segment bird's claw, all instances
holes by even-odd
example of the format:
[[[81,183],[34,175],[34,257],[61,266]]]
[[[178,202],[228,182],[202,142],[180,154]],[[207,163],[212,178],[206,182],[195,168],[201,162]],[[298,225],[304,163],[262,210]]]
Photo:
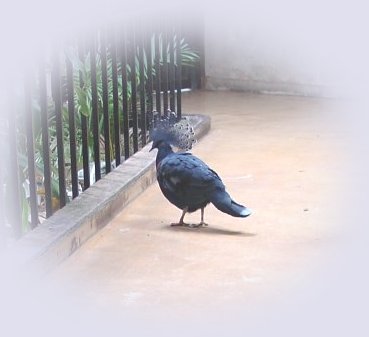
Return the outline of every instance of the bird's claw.
[[[197,228],[208,226],[208,224],[204,222],[200,222],[199,224],[189,224],[188,226],[191,228]]]
[[[181,223],[182,222],[178,223],[172,223],[169,225],[173,227],[178,226],[187,226],[187,224],[183,222]]]
[[[170,226],[175,227],[179,227],[179,226],[191,228],[198,228],[204,226],[208,226],[208,224],[204,222],[202,222],[198,224],[190,224],[182,222],[183,223],[179,222],[181,223],[171,223]]]

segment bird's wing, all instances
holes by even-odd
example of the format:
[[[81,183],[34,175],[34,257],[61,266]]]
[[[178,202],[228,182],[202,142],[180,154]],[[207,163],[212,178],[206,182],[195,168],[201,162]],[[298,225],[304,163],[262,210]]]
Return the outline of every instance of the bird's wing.
[[[198,158],[188,153],[183,153],[181,154],[173,154],[163,159],[158,168],[158,179],[163,189],[170,193],[175,195],[180,198],[187,199],[194,204],[203,202],[209,199],[210,195],[218,188],[224,188],[219,176]]]

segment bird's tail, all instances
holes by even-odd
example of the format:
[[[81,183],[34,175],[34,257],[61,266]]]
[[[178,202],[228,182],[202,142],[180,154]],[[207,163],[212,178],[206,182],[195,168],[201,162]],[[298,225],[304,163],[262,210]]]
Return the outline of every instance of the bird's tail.
[[[215,207],[221,211],[235,217],[246,217],[250,215],[252,211],[248,208],[233,201],[230,196],[226,191],[219,191],[218,193],[214,193],[214,194],[211,200]]]

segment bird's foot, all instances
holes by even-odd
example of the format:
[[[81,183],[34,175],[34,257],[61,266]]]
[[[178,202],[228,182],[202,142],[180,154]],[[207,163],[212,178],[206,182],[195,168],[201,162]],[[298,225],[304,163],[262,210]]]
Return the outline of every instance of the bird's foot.
[[[190,225],[183,222],[178,222],[180,223],[171,223],[170,226],[174,227],[178,226],[176,227],[181,226],[188,226]]]
[[[200,222],[199,224],[190,224],[189,227],[194,228],[199,228],[203,226],[206,227],[204,226],[208,226],[208,224],[204,222]]]
[[[178,222],[180,223],[171,223],[170,226],[175,227],[179,227],[179,226],[191,228],[198,228],[203,226],[207,226],[209,225],[203,222],[198,224],[190,224],[182,222]]]

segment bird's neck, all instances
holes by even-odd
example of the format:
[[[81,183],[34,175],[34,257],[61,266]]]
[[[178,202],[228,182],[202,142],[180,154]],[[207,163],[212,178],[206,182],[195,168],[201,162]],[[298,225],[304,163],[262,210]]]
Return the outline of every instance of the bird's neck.
[[[159,163],[166,157],[170,154],[174,152],[173,151],[170,145],[166,143],[159,147],[156,159],[156,165],[158,166]]]

